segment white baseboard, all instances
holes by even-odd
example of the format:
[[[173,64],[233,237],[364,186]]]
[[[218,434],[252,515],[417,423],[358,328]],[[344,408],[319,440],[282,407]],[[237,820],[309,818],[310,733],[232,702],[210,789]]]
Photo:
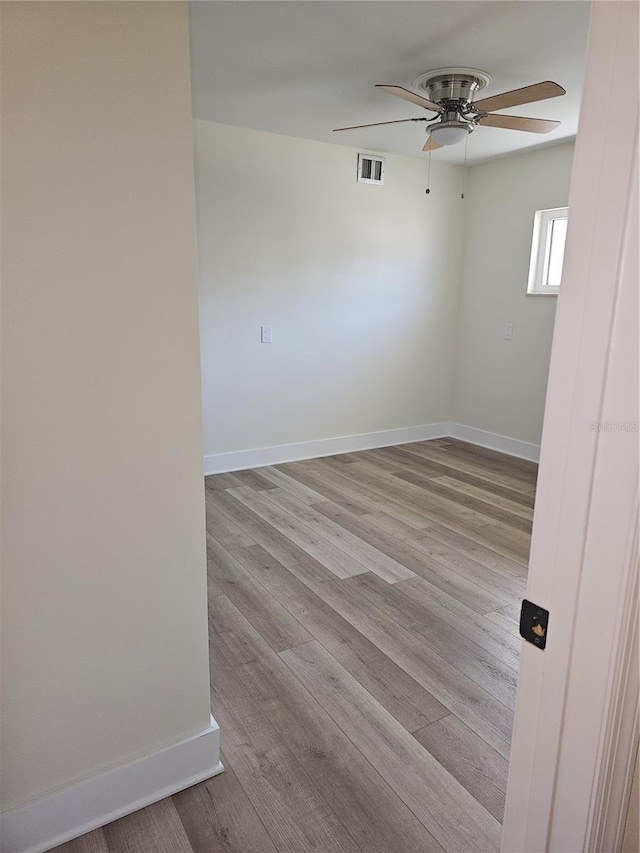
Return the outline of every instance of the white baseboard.
[[[540,446],[457,423],[443,422],[425,425],[326,439],[209,455],[203,457],[204,474],[209,475],[243,470],[301,460],[440,438],[451,437],[533,462],[539,462]]]
[[[210,726],[182,741],[62,790],[2,815],[0,846],[1,853],[41,853],[191,786],[221,772],[219,727],[212,716]]]
[[[516,457],[535,462],[539,462],[540,446],[501,435],[456,423],[451,423],[449,435],[454,438]]]
[[[208,455],[203,458],[205,475],[237,471],[300,460],[377,448],[444,437],[450,434],[450,423],[436,423],[425,425],[310,441],[239,451]]]

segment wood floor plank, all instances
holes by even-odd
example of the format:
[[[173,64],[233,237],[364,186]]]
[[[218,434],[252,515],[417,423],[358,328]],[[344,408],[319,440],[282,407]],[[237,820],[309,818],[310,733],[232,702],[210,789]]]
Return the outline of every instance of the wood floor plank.
[[[468,853],[472,850],[499,851],[501,828],[498,822],[425,748],[416,749],[417,741],[362,688],[316,641],[281,653],[281,657],[296,675],[448,853]]]
[[[426,519],[422,527],[418,529],[414,526],[408,524],[401,518],[394,516],[382,511],[376,511],[364,515],[362,520],[370,523],[379,531],[383,531],[387,532],[397,539],[411,543],[420,542],[422,536],[430,529],[434,523]]]
[[[109,853],[109,849],[102,828],[99,828],[78,838],[57,847],[49,851],[49,853]]]
[[[486,618],[491,621],[499,627],[510,634],[518,640],[520,639],[519,628],[519,623],[513,621],[510,617],[499,611],[487,613]]]
[[[242,482],[235,473],[221,473],[223,474],[210,475],[205,477],[205,487],[206,491],[223,491],[229,488],[238,487],[244,484]]]
[[[365,461],[388,473],[394,474],[400,470],[418,472],[424,476],[440,476],[444,473],[437,464],[413,454],[408,454],[399,447],[387,447],[361,452],[359,456],[360,461]]]
[[[466,555],[449,548],[438,540],[425,533],[419,537],[418,541],[413,542],[414,546],[432,560],[471,581],[493,596],[501,598],[509,605],[517,603],[521,598],[525,589],[525,584],[523,580],[488,567]]]
[[[422,545],[422,538],[414,530],[412,540],[400,540],[380,527],[377,521],[379,514],[372,516],[353,517],[347,511],[335,506],[330,502],[325,502],[317,507],[318,512],[336,521],[409,569],[455,597],[480,613],[484,613],[499,608],[511,598],[496,590],[490,592],[462,574],[429,557]]]
[[[293,515],[300,521],[366,566],[368,570],[374,572],[389,583],[394,583],[414,576],[414,572],[374,547],[367,541],[355,535],[348,529],[319,512],[313,507],[297,503],[295,498],[280,490],[274,490],[267,497],[283,509]],[[321,508],[324,501],[318,506]]]
[[[297,618],[284,608],[279,603],[262,585],[256,582],[226,549],[214,540],[210,543],[208,555],[208,567],[210,575],[219,587],[242,613],[273,650],[279,651],[308,642],[312,637]]]
[[[491,470],[506,471],[514,477],[520,477],[525,481],[535,484],[537,472],[537,463],[518,457],[506,454],[502,452],[458,439],[452,439],[444,452],[462,458],[468,458],[480,465],[484,465]]]
[[[431,553],[435,559],[439,546],[443,549],[438,552],[445,555],[445,563],[454,569],[465,565],[459,557],[465,557],[499,575],[503,575],[512,582],[511,586],[495,586],[501,582],[489,573],[484,579],[492,578],[488,585],[497,592],[501,589],[511,596],[517,591],[518,587],[525,588],[527,573],[526,567],[520,563],[503,556],[444,526],[433,523],[427,528],[418,531],[402,522],[383,513],[373,513],[362,517],[363,522],[367,522],[416,548],[427,557]]]
[[[171,798],[167,798],[131,814],[104,827],[104,834],[108,844],[109,853],[163,853],[194,853],[181,820]]]
[[[224,755],[225,772],[174,795],[172,799],[193,849],[194,853],[278,853],[277,849],[228,761]]]
[[[301,470],[305,472],[310,471],[320,479],[341,488],[348,494],[369,504],[373,511],[379,511],[384,512],[395,518],[399,518],[405,523],[417,529],[425,529],[429,524],[429,519],[423,514],[414,511],[408,507],[397,502],[385,494],[371,490],[367,485],[348,475],[348,471],[353,466],[345,466],[345,471],[336,471],[328,468],[322,464],[323,460],[319,459],[300,463],[292,463],[291,468],[296,473]]]
[[[508,762],[466,726],[453,714],[426,727],[415,734],[416,739],[501,823],[503,818],[507,783]]]
[[[529,478],[514,476],[513,472],[508,469],[499,470],[486,465],[483,460],[478,457],[459,455],[453,447],[443,448],[430,447],[429,442],[416,442],[416,443],[404,445],[403,449],[435,464],[442,464],[461,472],[492,481],[508,488],[514,488],[533,495],[534,489]]]
[[[353,589],[316,568],[312,563],[291,566],[290,571],[294,574],[422,686],[443,705],[452,711],[504,756],[509,754],[513,715],[511,711],[430,648],[414,634],[397,623]]]
[[[514,709],[518,672],[501,661],[444,621],[433,615],[401,590],[384,584],[376,577],[367,574],[348,580],[350,585],[388,616],[426,641],[429,648],[510,709]]]
[[[323,461],[328,467],[340,470],[344,465],[359,461],[359,453],[353,453],[349,454],[343,454],[331,455],[323,457]]]
[[[270,553],[281,563],[287,567],[309,557],[300,547],[265,521],[246,506],[225,491],[218,493],[211,499],[222,514],[226,516],[236,524],[241,526],[250,536],[253,544],[258,544]]]
[[[251,654],[251,660],[237,669],[237,676],[249,693],[258,699],[260,705],[268,714],[269,721],[286,741],[288,749],[313,783],[332,811],[363,853],[386,853],[394,849],[430,851],[442,853],[442,849],[414,816],[404,803],[382,779],[367,760],[279,658],[265,647],[261,639],[241,615],[222,600],[217,611],[217,624],[221,625],[224,632],[221,639],[223,644],[234,634],[234,642],[228,645],[232,656],[235,644],[241,643]]]
[[[430,559],[471,581],[491,595],[504,599],[507,604],[514,605],[521,598],[526,586],[526,572],[521,565],[505,558],[492,560],[490,566],[466,553],[444,544],[437,535],[432,535],[432,527],[419,532],[403,526],[399,534],[402,540]],[[381,518],[379,513],[374,515],[363,517],[362,524],[371,524],[382,526],[385,530],[392,531],[398,528],[398,521]]]
[[[382,470],[371,463],[363,461],[351,465],[342,476],[355,480],[376,494],[388,499],[392,499],[402,507],[422,515],[428,520],[432,519],[445,521],[450,520],[457,524],[462,520],[478,524],[482,521],[485,525],[487,520],[449,500],[431,498],[424,490],[407,481],[399,482],[397,477],[390,473]]]
[[[506,556],[487,545],[480,542],[476,539],[442,525],[433,522],[422,533],[432,539],[437,539],[456,551],[460,551],[480,563],[494,570],[507,575],[511,574],[526,582],[528,557],[528,547],[524,558]]]
[[[238,562],[293,615],[303,622],[306,628],[341,664],[352,675],[409,731],[414,731],[448,714],[450,710],[443,705],[354,627],[260,546],[256,546],[235,552]]]
[[[516,604],[510,604],[500,608],[498,612],[502,613],[508,618],[514,622],[519,627],[520,622],[521,601]]]
[[[248,488],[229,489],[227,493],[246,506],[274,528],[286,536],[340,579],[367,571],[366,566],[333,544],[327,539],[320,535],[286,511],[276,505],[266,497]]]
[[[455,490],[489,503],[512,514],[518,515],[531,522],[533,517],[533,507],[522,505],[522,503],[514,501],[511,497],[505,497],[487,489],[465,483],[455,478],[449,476],[433,477],[434,483],[439,483]]]
[[[346,489],[339,484],[330,484],[328,479],[321,479],[316,475],[307,470],[302,470],[291,464],[277,466],[277,470],[282,473],[289,479],[306,486],[319,495],[321,499],[328,499],[357,515],[368,513],[374,511],[376,506],[373,502],[360,498],[355,497]],[[314,505],[321,501],[310,501]]]
[[[538,466],[535,462],[514,456],[510,456],[498,451],[469,443],[458,439],[453,439],[449,442],[448,450],[462,457],[469,457],[475,459],[487,460],[503,469],[517,472],[526,478],[531,483],[535,484],[537,477]]]
[[[406,471],[400,471],[392,475],[425,490],[431,494],[440,496],[454,503],[472,510],[485,516],[492,521],[499,521],[510,527],[530,534],[532,523],[531,517],[526,517],[510,509],[504,509],[489,499],[483,496],[479,497],[468,490],[454,488],[446,482],[442,482],[443,478],[425,477],[419,474]]]
[[[332,459],[335,462],[344,463],[348,464],[355,461],[358,461],[359,456],[359,452],[347,452],[349,453],[336,454],[328,458]]]
[[[509,633],[495,623],[486,619],[485,614],[480,614],[468,607],[462,602],[420,577],[397,584],[397,589],[404,592],[423,608],[451,626],[493,655],[497,659],[517,671],[519,666],[520,643]]]
[[[280,468],[271,466],[261,469],[262,474],[271,482],[273,486],[280,488],[291,494],[303,503],[310,504],[319,502],[323,500],[323,496],[319,491],[309,487],[302,482],[290,476]]]
[[[491,521],[486,515],[455,502],[440,494],[430,494],[426,490],[407,482],[402,481],[390,474],[380,471],[368,463],[362,462],[347,466],[347,476],[352,479],[356,478],[375,493],[392,499],[403,508],[424,515],[428,522],[436,522],[463,534],[468,535],[510,557],[515,556],[522,557],[528,555],[529,539],[527,532],[511,528],[497,521]]]
[[[457,536],[472,540],[487,550],[493,552],[498,558],[503,557],[511,563],[517,562],[526,567],[529,558],[530,536],[526,531],[515,530],[497,522],[488,522],[478,525],[477,514],[470,516],[460,513],[458,518],[452,517],[450,511],[447,518],[441,513],[439,519],[436,513],[423,508],[425,521],[422,526],[422,530],[429,533],[433,530],[445,530]],[[400,513],[394,517],[403,524],[407,523]]]
[[[234,476],[240,481],[236,486],[247,486],[252,488],[257,491],[263,491],[275,488],[276,486],[264,473],[264,469],[255,470],[252,469],[236,472]]]
[[[497,508],[488,503],[440,485],[435,478],[423,478],[416,474],[405,473],[396,477],[420,488],[431,497],[431,502],[427,505],[430,521],[442,524],[457,532],[474,538],[480,543],[489,545],[492,549],[515,559],[528,559],[532,523],[530,519],[525,519]],[[439,497],[443,502],[443,510],[439,519],[435,509]],[[460,521],[456,520],[456,515],[460,516]]]
[[[410,444],[403,445],[403,449],[410,453],[432,462],[443,464],[467,474],[485,479],[489,479],[502,486],[513,489],[516,484],[518,490],[530,495],[535,495],[535,485],[527,478],[516,480],[509,472],[492,470],[482,465],[478,459],[460,457],[460,454],[451,453],[449,449],[429,447],[429,442],[418,442]]]
[[[240,526],[232,521],[226,516],[220,512],[216,504],[216,496],[212,493],[208,493],[206,497],[207,517],[207,533],[228,548],[249,546],[255,543],[251,536]]]
[[[210,573],[208,571],[208,580],[207,584],[208,588],[208,598],[214,597],[217,595],[223,594],[223,590],[215,583],[211,577]]]
[[[329,853],[364,853],[345,829],[321,794],[313,778],[298,762],[289,747],[289,738],[277,729],[262,698],[243,681],[240,674],[244,666],[256,658],[255,644],[247,642],[247,637],[235,631],[225,616],[234,606],[223,595],[213,600],[209,619],[212,653],[212,705],[221,729],[224,752],[242,787],[260,818],[279,853],[299,853],[304,850],[325,850]]]
[[[441,461],[437,462],[432,459],[427,459],[407,449],[412,445],[403,446],[386,448],[375,451],[365,457],[369,461],[383,465],[388,471],[396,471],[400,469],[412,471],[428,477],[446,477],[458,483],[477,488],[485,492],[507,499],[511,502],[526,508],[533,508],[534,499],[528,488],[526,493],[522,491],[517,483],[510,487],[495,482],[491,477],[483,477],[471,474],[446,464],[447,456],[442,456]]]

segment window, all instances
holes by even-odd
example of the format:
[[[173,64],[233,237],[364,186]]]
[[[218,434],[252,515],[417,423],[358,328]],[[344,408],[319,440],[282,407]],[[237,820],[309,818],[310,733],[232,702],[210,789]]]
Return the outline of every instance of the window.
[[[560,287],[568,219],[568,207],[535,211],[533,236],[527,293],[536,295],[547,294],[558,294]]]

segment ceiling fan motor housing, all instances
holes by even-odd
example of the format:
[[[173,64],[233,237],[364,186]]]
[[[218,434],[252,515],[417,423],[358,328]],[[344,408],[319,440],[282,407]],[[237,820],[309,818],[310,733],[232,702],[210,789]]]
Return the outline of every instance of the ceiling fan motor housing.
[[[475,129],[475,114],[471,105],[476,93],[487,86],[491,79],[489,75],[477,69],[448,68],[436,70],[422,75],[414,81],[414,86],[426,93],[428,99],[440,105],[442,109],[438,122],[427,128],[427,131],[436,142],[445,146],[458,144]]]
[[[462,106],[472,102],[476,94],[487,86],[491,80],[490,76],[484,72],[477,69],[447,68],[424,73],[413,82],[415,87],[425,92],[428,99],[444,106],[448,104]]]

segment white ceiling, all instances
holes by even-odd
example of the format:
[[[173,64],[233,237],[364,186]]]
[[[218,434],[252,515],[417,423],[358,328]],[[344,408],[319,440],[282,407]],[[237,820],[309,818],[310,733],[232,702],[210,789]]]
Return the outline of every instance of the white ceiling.
[[[333,127],[433,115],[374,88],[376,82],[411,87],[416,77],[429,70],[452,66],[474,67],[490,73],[492,81],[479,98],[550,79],[566,88],[566,96],[507,110],[503,113],[561,120],[561,128],[543,135],[480,127],[468,138],[468,163],[475,163],[524,149],[557,143],[572,138],[576,132],[583,74],[590,3],[579,0],[409,0],[235,0],[191,2],[193,116],[217,122],[388,153],[428,157],[420,151],[425,140],[425,124],[412,123],[333,134]],[[432,158],[462,164],[465,145],[435,151]]]

